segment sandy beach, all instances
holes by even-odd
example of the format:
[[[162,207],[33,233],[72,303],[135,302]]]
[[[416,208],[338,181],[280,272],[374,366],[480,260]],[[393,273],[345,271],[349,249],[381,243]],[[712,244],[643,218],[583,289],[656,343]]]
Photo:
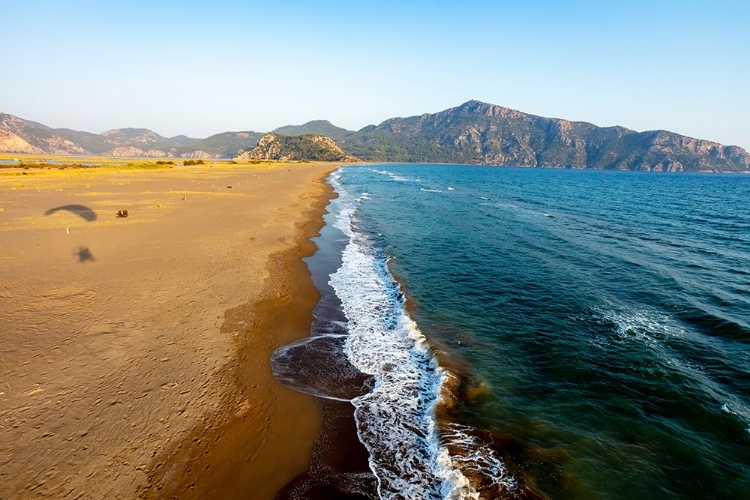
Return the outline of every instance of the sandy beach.
[[[321,215],[332,193],[324,179],[334,164],[302,164],[197,166],[157,170],[90,169],[84,170],[0,170],[0,480],[0,499],[46,496],[56,498],[272,498],[293,477],[306,470],[321,418],[314,398],[284,388],[271,375],[268,356],[277,347],[308,334],[312,310],[318,296],[302,258],[315,250],[309,239],[322,225]],[[117,217],[118,210],[128,210],[128,217]]]

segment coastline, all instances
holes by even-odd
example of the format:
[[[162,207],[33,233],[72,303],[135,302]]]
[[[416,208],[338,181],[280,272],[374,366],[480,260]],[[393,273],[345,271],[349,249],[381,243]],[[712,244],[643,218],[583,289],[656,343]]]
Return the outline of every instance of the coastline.
[[[322,416],[313,398],[283,387],[270,374],[269,355],[278,346],[307,335],[318,296],[302,258],[315,252],[310,239],[323,226],[322,215],[333,192],[324,179],[338,164],[279,164],[272,166],[236,166],[148,171],[64,171],[0,176],[0,233],[7,249],[0,262],[5,287],[0,296],[0,317],[8,333],[0,338],[0,497],[22,498],[44,494],[59,497],[199,497],[209,494],[271,498],[290,480],[307,468]],[[73,206],[89,207],[96,217],[87,221],[88,212],[52,209]],[[117,219],[113,214],[121,208],[131,209],[129,218]]]
[[[255,499],[273,499],[280,490],[296,476],[308,468],[313,444],[318,435],[322,416],[314,398],[286,388],[275,379],[270,370],[270,355],[276,348],[308,335],[313,318],[312,311],[319,298],[303,258],[314,254],[316,247],[310,239],[318,233],[323,224],[322,217],[334,190],[325,182],[326,173],[318,182],[323,183],[319,194],[309,196],[315,200],[304,214],[305,220],[298,222],[292,246],[269,257],[266,268],[273,281],[267,284],[259,299],[227,311],[221,332],[242,332],[245,321],[252,317],[251,322],[237,342],[235,359],[228,364],[237,392],[227,399],[221,410],[197,425],[178,443],[152,461],[149,490],[142,493],[141,498],[247,498],[250,491]]]

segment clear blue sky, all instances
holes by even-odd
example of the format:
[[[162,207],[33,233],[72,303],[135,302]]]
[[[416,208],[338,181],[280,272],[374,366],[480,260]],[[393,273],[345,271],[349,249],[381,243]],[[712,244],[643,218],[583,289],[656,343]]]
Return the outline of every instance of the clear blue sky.
[[[687,135],[750,148],[750,2],[717,0],[537,1],[296,1],[18,1],[4,0],[1,59],[4,74],[0,81],[0,110],[52,126],[97,132],[122,127],[148,127],[165,136],[180,134],[201,137],[228,130],[267,131],[286,124],[300,124],[313,119],[326,119],[353,130],[393,117],[435,112],[476,99],[538,115],[588,121],[603,126],[619,124],[636,130],[666,129]]]

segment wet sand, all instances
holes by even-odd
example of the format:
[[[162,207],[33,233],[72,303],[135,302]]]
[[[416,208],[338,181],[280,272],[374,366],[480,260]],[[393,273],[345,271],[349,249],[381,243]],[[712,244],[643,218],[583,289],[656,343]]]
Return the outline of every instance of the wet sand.
[[[293,164],[272,166],[195,166],[153,171],[133,170],[31,171],[0,170],[0,473],[0,498],[54,497],[59,498],[271,498],[294,477],[306,470],[322,417],[313,397],[284,388],[270,373],[269,357],[274,348],[309,334],[311,311],[319,298],[302,258],[316,249],[308,239],[319,230],[325,205],[332,193],[324,178],[334,165]],[[128,218],[115,217],[123,209],[128,209]]]

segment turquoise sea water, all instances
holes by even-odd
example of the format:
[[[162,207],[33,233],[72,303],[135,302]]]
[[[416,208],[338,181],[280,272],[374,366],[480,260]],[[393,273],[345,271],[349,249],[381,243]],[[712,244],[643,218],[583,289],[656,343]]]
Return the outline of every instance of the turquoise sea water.
[[[331,204],[332,224],[339,228],[341,257],[329,279],[343,312],[337,337],[350,363],[373,378],[350,400],[381,498],[508,498],[534,494],[559,499],[700,498],[750,498],[750,175],[689,175],[425,165],[347,166],[331,177],[340,197]]]

